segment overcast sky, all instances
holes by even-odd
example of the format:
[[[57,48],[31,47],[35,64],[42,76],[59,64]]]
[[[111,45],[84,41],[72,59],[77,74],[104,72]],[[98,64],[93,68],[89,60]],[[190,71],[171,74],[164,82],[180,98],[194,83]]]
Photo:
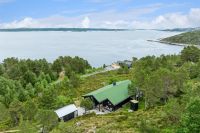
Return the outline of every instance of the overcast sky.
[[[200,27],[200,0],[0,0],[0,28],[20,28],[24,27],[29,28],[50,28],[60,27],[91,28],[126,28],[130,29],[143,28],[143,29],[160,28],[164,29],[169,28]]]

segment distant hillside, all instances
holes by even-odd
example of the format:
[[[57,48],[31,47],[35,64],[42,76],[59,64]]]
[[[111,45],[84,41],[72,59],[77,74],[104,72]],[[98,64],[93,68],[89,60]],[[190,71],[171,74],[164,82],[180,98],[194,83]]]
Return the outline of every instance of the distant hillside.
[[[95,31],[124,31],[127,29],[112,29],[96,28],[14,28],[12,29],[0,29],[0,32],[22,32],[26,31],[24,32],[37,31],[67,31],[76,32],[80,32]]]
[[[161,41],[172,43],[178,43],[185,44],[200,45],[200,30],[198,30],[196,31],[188,32],[177,35],[170,37],[162,39]]]
[[[158,31],[163,31],[176,32],[189,32],[198,30],[200,28],[175,28],[173,29],[166,29],[160,30]]]

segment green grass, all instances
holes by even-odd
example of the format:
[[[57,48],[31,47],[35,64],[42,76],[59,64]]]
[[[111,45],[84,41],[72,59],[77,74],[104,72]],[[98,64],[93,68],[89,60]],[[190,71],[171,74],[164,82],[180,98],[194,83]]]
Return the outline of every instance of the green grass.
[[[118,81],[129,79],[131,79],[131,73],[127,74],[118,74],[117,71],[110,71],[108,72],[102,73],[94,75],[84,78],[82,78],[81,82],[80,87],[79,87],[75,89],[75,93],[72,96],[74,100],[80,100],[82,95],[86,94],[93,91],[105,86],[108,85],[111,79],[116,79]]]
[[[165,117],[164,106],[159,106],[152,109],[145,110],[144,107],[145,104],[143,100],[139,102],[139,110],[134,112],[127,112],[130,108],[130,104],[129,103],[125,104],[122,108],[116,111],[109,114],[103,115],[99,115],[91,114],[76,118],[72,120],[65,123],[61,122],[58,127],[53,130],[52,133],[56,133],[69,132],[71,133],[76,132],[78,133],[87,132],[108,133],[136,133],[140,132],[141,126],[141,121],[145,120],[147,123],[149,127],[153,127],[159,129],[159,132],[167,133],[168,132],[174,132],[174,127],[168,123]],[[104,86],[108,84],[109,84],[110,80],[114,78],[118,81],[122,80],[131,79],[131,73],[127,74],[118,74],[117,71],[112,71],[108,72],[95,75],[82,79],[80,87],[76,89],[76,93],[75,93],[71,96],[75,99],[73,99],[78,106],[82,98],[81,96]]]
[[[98,133],[104,133],[102,132],[109,133],[113,133],[117,132],[122,133],[126,133],[130,132],[131,133],[135,133],[139,132],[141,121],[144,120],[148,123],[153,127],[161,129],[158,131],[161,132],[166,132],[170,130],[171,132],[174,128],[170,128],[169,129],[170,125],[167,125],[164,119],[165,114],[163,111],[163,107],[159,107],[152,109],[147,110],[139,109],[138,111],[132,112],[128,112],[127,107],[126,107],[112,113],[104,115],[97,115],[93,114],[84,116],[83,117],[79,117],[63,124],[66,129],[64,130],[70,130],[67,128],[69,128],[73,127],[76,132],[88,132],[92,130],[94,130]],[[59,131],[59,126],[58,128],[54,130]],[[75,126],[78,124],[79,122],[79,126]]]
[[[60,123],[59,126],[52,131],[54,133],[58,133],[70,131],[71,133],[76,132],[92,132],[94,131],[98,133],[135,133],[139,132],[141,121],[144,120],[151,125],[150,126],[150,127],[154,127],[159,129],[159,132],[169,132],[167,131],[173,132],[174,128],[166,122],[165,118],[165,114],[164,110],[162,106],[156,107],[152,109],[145,110],[144,107],[144,101],[142,100],[139,104],[139,110],[134,112],[127,112],[130,108],[130,104],[129,103],[125,104],[122,108],[116,111],[109,114],[103,115],[99,115],[91,114],[76,118],[72,120],[65,123]],[[108,72],[95,75],[86,78],[82,80],[80,87],[76,89],[76,93],[73,96],[76,101],[76,105],[78,102],[79,104],[82,97],[81,96],[92,91],[102,87],[108,84],[110,80],[114,78],[118,80],[118,81],[127,79],[131,79],[131,74],[117,74],[117,71],[110,71],[112,72]]]

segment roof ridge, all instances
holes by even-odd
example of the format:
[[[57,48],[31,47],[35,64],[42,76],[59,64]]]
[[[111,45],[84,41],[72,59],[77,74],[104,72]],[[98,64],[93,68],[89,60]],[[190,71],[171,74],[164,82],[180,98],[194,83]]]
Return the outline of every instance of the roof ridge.
[[[131,82],[130,80],[125,80],[117,82],[117,85],[114,85],[114,86],[111,84],[107,86],[101,88],[85,95],[82,96],[86,97],[89,96],[93,96],[99,103],[107,99],[114,105],[118,104],[119,103],[129,97],[130,97],[128,93],[128,85],[132,83]]]
[[[127,79],[127,80],[120,81],[116,82],[116,85],[110,84],[106,86],[100,88],[89,93],[85,95],[82,96],[84,96],[88,95],[88,96],[93,93],[98,92],[100,93],[104,91],[113,87],[115,87],[125,82],[131,81]]]

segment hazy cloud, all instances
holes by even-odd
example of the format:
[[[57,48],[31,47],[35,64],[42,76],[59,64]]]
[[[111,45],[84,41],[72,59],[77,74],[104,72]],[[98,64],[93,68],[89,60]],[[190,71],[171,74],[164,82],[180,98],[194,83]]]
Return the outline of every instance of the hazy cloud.
[[[90,19],[87,17],[86,16],[82,22],[82,27],[85,28],[89,28],[90,26]]]
[[[146,21],[133,21],[132,25],[133,27],[144,28],[176,28],[195,27],[199,27],[200,25],[200,8],[193,8],[189,11],[190,12],[186,14],[180,13],[174,13],[162,15],[158,16],[151,21],[150,22]]]
[[[193,8],[187,13],[182,13],[178,12],[167,14],[160,15],[155,17],[150,20],[142,20],[141,21],[140,16],[154,12],[159,8],[159,5],[155,6],[156,5],[141,9],[140,8],[127,11],[123,12],[115,11],[117,10],[112,10],[101,12],[95,12],[89,13],[74,17],[67,17],[59,15],[55,16],[51,16],[46,18],[35,19],[33,18],[27,17],[22,20],[21,20],[5,23],[0,24],[0,28],[20,28],[25,27],[33,28],[40,27],[38,28],[45,27],[43,28],[54,27],[70,27],[97,28],[129,28],[133,29],[140,28],[144,28],[148,29],[155,28],[172,28],[193,27],[200,27],[200,8]]]

